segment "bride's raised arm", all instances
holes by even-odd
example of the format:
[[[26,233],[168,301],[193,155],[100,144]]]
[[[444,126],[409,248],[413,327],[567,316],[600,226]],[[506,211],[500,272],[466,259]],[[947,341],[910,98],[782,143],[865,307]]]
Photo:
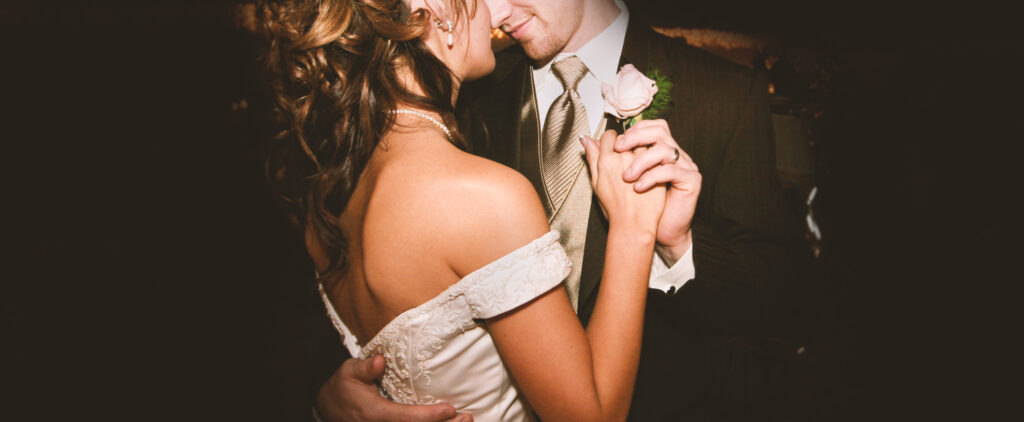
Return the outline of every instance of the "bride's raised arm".
[[[564,286],[555,288],[523,306],[486,321],[503,361],[533,408],[546,421],[622,421],[627,416],[639,359],[648,277],[654,248],[656,228],[664,205],[665,191],[660,187],[639,195],[619,176],[632,160],[632,153],[616,154],[610,149],[616,135],[609,131],[602,138],[600,147],[592,140],[585,144],[595,189],[610,223],[602,280],[593,314],[586,330],[582,328],[571,306]],[[542,235],[548,229],[543,209],[531,186],[521,175],[509,184],[513,189],[500,189],[512,193],[493,206],[502,208],[503,220],[473,223],[489,225],[487,239],[471,257],[456,258],[453,267],[475,268]]]

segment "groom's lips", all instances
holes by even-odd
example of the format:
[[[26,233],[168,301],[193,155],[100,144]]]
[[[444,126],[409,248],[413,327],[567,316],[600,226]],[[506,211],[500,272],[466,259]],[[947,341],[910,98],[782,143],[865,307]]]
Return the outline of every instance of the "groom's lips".
[[[529,28],[528,24],[532,22],[533,18],[532,16],[520,24],[513,27],[511,27],[509,31],[507,31],[512,38],[519,40],[523,37]]]

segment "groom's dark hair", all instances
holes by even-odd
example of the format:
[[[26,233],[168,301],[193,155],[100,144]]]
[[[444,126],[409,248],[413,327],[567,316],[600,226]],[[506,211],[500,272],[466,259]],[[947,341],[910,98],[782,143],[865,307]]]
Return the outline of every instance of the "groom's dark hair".
[[[346,269],[347,242],[336,220],[347,204],[360,175],[381,138],[395,123],[393,111],[399,106],[438,112],[448,127],[455,127],[452,72],[418,38],[434,26],[434,18],[427,10],[419,9],[411,13],[403,0],[285,0],[260,2],[258,16],[267,42],[264,55],[276,122],[281,129],[273,139],[267,164],[268,180],[302,234],[311,227],[331,258],[325,275]],[[464,0],[448,0],[446,5],[457,25],[468,14]],[[413,93],[399,81],[399,71],[404,68],[412,72],[424,95]],[[465,150],[465,141],[456,131],[452,135],[452,142]],[[475,2],[469,14],[476,12]]]

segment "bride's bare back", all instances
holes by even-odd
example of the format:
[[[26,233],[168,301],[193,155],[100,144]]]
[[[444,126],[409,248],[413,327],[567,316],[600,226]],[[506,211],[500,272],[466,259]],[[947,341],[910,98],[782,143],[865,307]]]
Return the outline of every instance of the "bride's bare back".
[[[370,159],[339,222],[348,242],[348,268],[337,280],[324,280],[324,287],[342,318],[361,344],[365,344],[390,321],[403,312],[431,299],[469,273],[545,233],[548,229],[542,206],[532,186],[522,175],[497,163],[474,156],[456,148],[436,129],[413,120],[408,128],[398,128],[387,135]],[[307,233],[307,247],[318,269],[326,266],[326,255],[313,236]]]

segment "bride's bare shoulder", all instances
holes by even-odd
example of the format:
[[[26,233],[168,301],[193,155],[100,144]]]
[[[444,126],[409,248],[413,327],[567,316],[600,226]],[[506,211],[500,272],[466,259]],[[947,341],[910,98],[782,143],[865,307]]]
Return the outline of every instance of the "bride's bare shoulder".
[[[542,204],[532,184],[517,171],[495,162],[469,154],[452,147],[409,154],[393,162],[381,181],[387,181],[390,199],[388,203],[401,204],[402,220],[429,229],[419,234],[431,239],[440,252],[451,251],[450,264],[454,270],[463,275],[528,243],[549,230]]]

